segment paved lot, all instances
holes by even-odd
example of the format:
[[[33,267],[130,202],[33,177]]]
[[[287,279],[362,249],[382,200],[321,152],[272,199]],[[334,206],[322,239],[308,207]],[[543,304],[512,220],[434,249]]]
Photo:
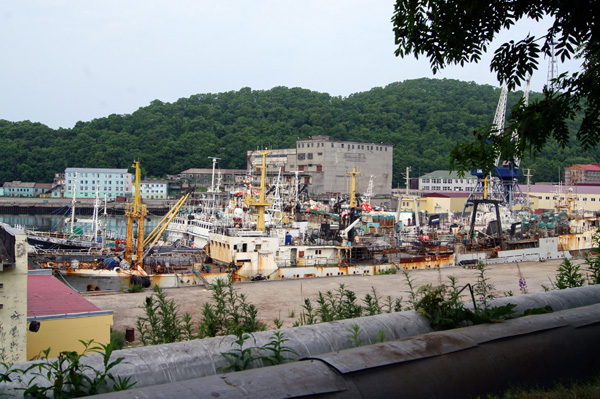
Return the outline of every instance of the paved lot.
[[[408,285],[403,274],[399,273],[394,275],[368,276],[350,276],[238,283],[233,286],[240,292],[246,295],[248,302],[257,306],[260,319],[273,329],[273,319],[280,318],[286,327],[290,327],[298,318],[304,298],[316,299],[319,292],[334,291],[343,283],[347,289],[354,291],[360,300],[374,288],[383,297],[390,296],[394,298],[403,297],[405,302],[408,298]],[[511,291],[515,295],[520,295],[519,280],[519,268],[527,283],[527,288],[530,293],[544,291],[542,285],[550,286],[550,279],[554,280],[560,261],[549,261],[545,262],[526,262],[501,265],[490,266],[486,275],[495,288],[494,292],[496,296],[505,296],[505,292]],[[121,293],[88,295],[88,299],[102,309],[114,311],[114,330],[123,331],[128,327],[135,327],[137,318],[143,315],[143,304],[146,296],[151,294],[150,290],[140,293]],[[181,313],[187,312],[191,314],[194,321],[200,320],[203,305],[211,299],[211,291],[200,287],[190,287],[165,290],[169,298],[173,298],[180,307]],[[447,276],[452,275],[456,276],[460,285],[476,282],[478,271],[456,267],[437,270],[412,270],[409,274],[417,286],[428,284],[438,285],[448,281]],[[289,317],[293,311],[295,316]],[[574,262],[582,263],[581,259]]]

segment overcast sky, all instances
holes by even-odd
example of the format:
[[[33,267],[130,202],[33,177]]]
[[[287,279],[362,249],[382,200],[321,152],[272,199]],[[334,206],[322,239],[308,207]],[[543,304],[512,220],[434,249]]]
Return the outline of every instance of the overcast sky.
[[[172,0],[168,1],[88,0],[58,0],[36,1],[4,1],[0,13],[0,118],[12,121],[28,120],[43,123],[53,128],[71,127],[77,122],[117,114],[131,113],[155,99],[168,102],[199,93],[216,93],[248,87],[263,91],[276,86],[300,87],[342,97],[399,81],[433,76],[426,60],[396,58],[391,21],[394,0]],[[495,77],[489,70],[490,55],[481,62],[464,68],[450,67],[435,76],[498,86]],[[525,22],[501,36],[491,49],[510,39],[520,40],[529,32],[539,35],[547,30],[547,22],[538,24]],[[540,92],[547,79],[548,62],[544,59],[532,81],[532,89]]]

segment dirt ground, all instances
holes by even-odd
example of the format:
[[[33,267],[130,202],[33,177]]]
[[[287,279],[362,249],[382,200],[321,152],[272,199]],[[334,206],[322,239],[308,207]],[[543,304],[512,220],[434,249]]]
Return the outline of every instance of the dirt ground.
[[[394,275],[364,276],[339,276],[301,279],[234,283],[235,289],[246,295],[248,302],[253,304],[258,308],[260,320],[274,329],[273,319],[278,318],[283,322],[283,327],[291,327],[298,318],[305,298],[316,299],[319,292],[334,291],[343,283],[347,289],[354,291],[360,301],[374,288],[381,297],[403,298],[405,303],[409,296],[406,278],[401,272]],[[495,287],[494,294],[500,298],[510,291],[516,296],[521,294],[519,283],[519,268],[526,281],[527,291],[531,293],[544,291],[542,285],[550,286],[550,279],[555,280],[556,271],[562,261],[554,260],[543,262],[527,262],[490,266],[486,273],[490,283]],[[113,329],[124,332],[127,327],[135,328],[137,318],[143,315],[143,306],[146,296],[151,295],[152,290],[139,293],[111,293],[86,295],[87,299],[103,310],[114,310],[114,322]],[[428,284],[438,285],[448,282],[448,276],[452,275],[457,277],[460,286],[476,282],[478,271],[459,267],[408,271],[416,286]],[[165,293],[180,306],[181,315],[186,312],[191,314],[194,321],[200,321],[202,308],[207,301],[211,301],[211,291],[201,287],[165,289]],[[574,263],[582,263],[580,258]]]

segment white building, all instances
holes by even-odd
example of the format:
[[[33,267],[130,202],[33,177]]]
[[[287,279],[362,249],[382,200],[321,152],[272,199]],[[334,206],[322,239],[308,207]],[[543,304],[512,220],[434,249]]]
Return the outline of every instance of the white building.
[[[438,170],[421,176],[418,180],[419,184],[418,189],[423,192],[442,192],[446,191],[465,192],[471,192],[477,183],[477,177],[465,174],[465,177],[460,177],[457,172],[450,172],[446,170]]]
[[[82,168],[67,168],[65,171],[65,191],[64,196],[68,198],[73,197],[73,190],[75,189],[77,198],[95,198],[97,188],[99,193],[99,198],[114,198],[118,196],[130,196],[132,193],[132,185],[133,175],[125,169]]]
[[[168,181],[164,180],[142,180],[140,183],[140,191],[142,199],[168,199]],[[132,189],[132,195],[135,195],[135,185]]]

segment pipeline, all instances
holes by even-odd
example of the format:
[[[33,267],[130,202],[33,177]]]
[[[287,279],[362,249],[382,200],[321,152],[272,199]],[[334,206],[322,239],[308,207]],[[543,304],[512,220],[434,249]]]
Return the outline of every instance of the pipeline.
[[[114,374],[123,377],[131,377],[137,388],[194,379],[217,374],[230,363],[221,354],[232,350],[235,337],[227,336],[167,344],[126,349],[113,352],[113,358],[123,357],[124,361],[112,370]],[[352,339],[352,327],[359,326],[361,343],[367,345],[379,342],[380,330],[384,332],[385,340],[391,341],[432,332],[429,322],[416,311],[400,312],[324,323],[280,330],[284,333],[287,346],[295,350],[301,358],[313,357],[326,353],[340,351],[354,347],[356,343]],[[517,311],[549,305],[556,311],[600,303],[600,286],[587,286],[573,289],[546,292],[499,299],[489,302],[491,306],[503,305],[509,302],[517,305]],[[265,345],[273,335],[271,331],[253,333],[248,345],[258,347]],[[97,369],[102,369],[102,357],[96,353],[85,357],[85,363]],[[22,387],[17,382],[1,384],[0,389]],[[23,370],[33,363],[28,362],[16,365]],[[258,362],[252,366],[260,367],[266,364]]]
[[[557,381],[589,375],[600,367],[600,345],[596,344],[600,332],[600,303],[580,308],[510,320],[498,324],[480,325],[433,333],[311,357],[298,362],[263,368],[101,395],[104,398],[168,398],[175,397],[198,398],[288,398],[301,397],[338,398],[466,398],[501,392],[510,386],[535,385],[547,385]]]

